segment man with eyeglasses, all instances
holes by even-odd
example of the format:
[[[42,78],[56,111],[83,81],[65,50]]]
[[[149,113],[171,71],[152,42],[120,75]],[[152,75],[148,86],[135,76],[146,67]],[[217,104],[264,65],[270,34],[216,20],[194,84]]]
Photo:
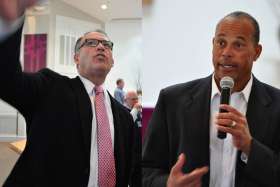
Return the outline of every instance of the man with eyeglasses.
[[[114,63],[112,54],[113,44],[105,33],[99,30],[86,33],[76,42],[74,59],[80,76],[73,79],[63,76],[48,69],[43,69],[36,73],[26,73],[22,72],[19,60],[21,36],[23,21],[19,20],[19,25],[0,42],[1,67],[0,78],[1,91],[0,98],[13,106],[21,112],[26,119],[27,129],[27,140],[26,147],[3,186],[8,187],[20,186],[25,187],[37,186],[42,187],[60,187],[64,186],[71,187],[110,187],[141,186],[140,158],[139,131],[134,125],[132,117],[125,107],[118,103],[106,90],[103,84]],[[23,12],[27,6],[33,5],[34,1],[1,0],[0,5],[0,14],[5,21],[7,25],[12,25]]]

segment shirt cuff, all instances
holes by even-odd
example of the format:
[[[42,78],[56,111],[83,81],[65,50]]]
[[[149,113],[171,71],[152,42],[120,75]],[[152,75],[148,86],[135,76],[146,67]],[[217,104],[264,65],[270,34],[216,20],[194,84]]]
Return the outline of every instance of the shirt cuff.
[[[138,110],[135,108],[133,108],[130,113],[132,115],[133,119],[134,123],[135,122],[137,118]]]

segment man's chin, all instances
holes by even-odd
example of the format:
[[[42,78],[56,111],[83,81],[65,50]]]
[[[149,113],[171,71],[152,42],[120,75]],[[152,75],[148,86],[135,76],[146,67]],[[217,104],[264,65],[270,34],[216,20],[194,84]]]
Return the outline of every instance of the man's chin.
[[[94,75],[101,75],[105,76],[109,73],[110,69],[104,68],[96,68],[94,69],[90,72]]]
[[[235,80],[237,76],[236,77],[235,73],[231,72],[221,72],[223,73],[220,72],[216,73],[215,71],[214,75],[216,79],[219,78],[217,79],[222,79],[223,77],[228,76],[234,79]]]

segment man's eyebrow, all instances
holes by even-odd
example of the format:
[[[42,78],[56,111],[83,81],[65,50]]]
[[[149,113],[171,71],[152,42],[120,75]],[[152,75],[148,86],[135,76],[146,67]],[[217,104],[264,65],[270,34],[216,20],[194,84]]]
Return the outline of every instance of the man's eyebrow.
[[[246,39],[242,36],[238,36],[235,38],[242,40],[242,41],[246,41]],[[218,34],[217,37],[225,37],[226,35],[222,33],[220,34]]]
[[[242,36],[238,36],[237,39],[239,39],[245,41],[247,40]]]
[[[221,33],[216,36],[220,37],[224,37],[226,35],[222,33]]]

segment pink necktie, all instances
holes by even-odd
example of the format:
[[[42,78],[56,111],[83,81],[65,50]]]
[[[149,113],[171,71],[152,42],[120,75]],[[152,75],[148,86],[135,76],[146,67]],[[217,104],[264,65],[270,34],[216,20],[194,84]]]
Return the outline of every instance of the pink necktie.
[[[114,187],[116,182],[115,164],[113,147],[112,145],[112,141],[110,131],[109,122],[106,109],[105,106],[103,89],[99,86],[94,87],[95,93],[95,108],[97,124],[97,133],[98,155],[98,181],[99,187]]]

